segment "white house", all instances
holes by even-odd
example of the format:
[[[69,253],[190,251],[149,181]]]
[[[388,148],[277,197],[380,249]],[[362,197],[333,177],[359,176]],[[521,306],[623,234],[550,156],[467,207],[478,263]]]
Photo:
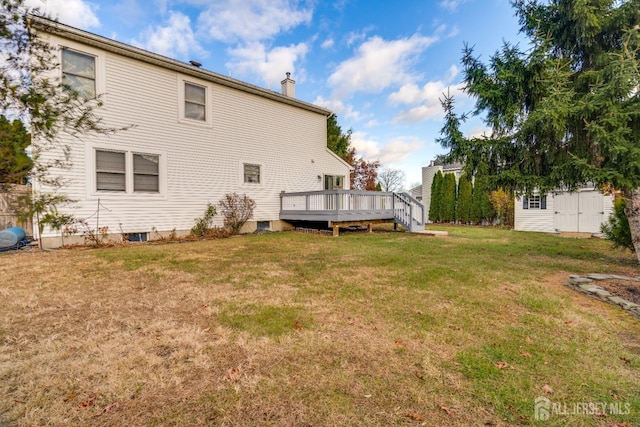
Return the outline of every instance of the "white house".
[[[208,203],[216,203],[227,193],[246,194],[257,202],[254,217],[246,232],[258,226],[278,230],[287,226],[279,218],[281,192],[295,192],[349,187],[350,166],[326,148],[326,120],[331,111],[294,98],[295,83],[288,74],[282,82],[282,93],[264,89],[181,62],[49,20],[34,17],[31,23],[40,36],[59,49],[60,68],[57,77],[89,96],[104,94],[104,106],[97,110],[108,126],[119,127],[133,125],[131,129],[108,136],[87,134],[79,139],[60,134],[61,141],[71,148],[72,168],[56,171],[67,180],[62,191],[76,203],[62,211],[87,220],[91,228],[108,227],[110,234],[135,233],[145,239],[175,231],[179,234],[188,233],[196,218],[203,215]],[[58,233],[46,229],[41,237],[46,247],[60,244]],[[216,217],[217,225],[222,225],[222,218]]]
[[[431,189],[434,178],[438,171],[440,171],[444,174],[449,173],[454,173],[457,183],[463,173],[463,165],[459,163],[446,164],[440,160],[432,160],[428,166],[422,168],[421,202],[424,206],[425,211],[428,215],[431,199]]]
[[[556,191],[542,195],[536,194],[530,197],[523,196],[516,198],[514,215],[515,219],[514,229],[522,231],[552,232],[563,232],[600,233],[601,224],[607,221],[613,211],[613,195],[604,195],[592,186],[588,186],[575,192]]]

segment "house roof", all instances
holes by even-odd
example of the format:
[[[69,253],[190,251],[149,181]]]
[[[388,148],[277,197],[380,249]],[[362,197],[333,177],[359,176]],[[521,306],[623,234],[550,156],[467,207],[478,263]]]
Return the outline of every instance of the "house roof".
[[[202,69],[188,63],[183,62],[101,36],[36,15],[30,15],[28,21],[28,27],[44,32],[82,43],[90,46],[174,71],[262,97],[323,115],[328,116],[333,113],[327,109],[293,98],[286,96],[274,91],[266,89],[210,71]]]

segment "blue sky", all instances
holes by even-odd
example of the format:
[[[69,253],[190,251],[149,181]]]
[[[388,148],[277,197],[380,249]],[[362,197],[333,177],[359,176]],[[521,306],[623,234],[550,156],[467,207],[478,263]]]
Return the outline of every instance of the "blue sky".
[[[443,115],[439,100],[448,89],[455,96],[458,112],[470,111],[474,103],[460,90],[461,73],[460,58],[465,41],[474,47],[485,61],[504,41],[519,42],[518,24],[509,0],[333,0],[62,0],[27,0],[31,6],[38,6],[65,23],[183,61],[196,60],[206,69],[242,80],[261,87],[278,90],[287,71],[296,82],[296,98],[334,110],[343,129],[353,129],[352,144],[365,159],[381,161],[382,167],[405,171],[407,187],[421,180],[421,167],[444,151],[435,141],[439,136]],[[469,135],[480,135],[484,130],[483,123],[477,117],[462,128]]]

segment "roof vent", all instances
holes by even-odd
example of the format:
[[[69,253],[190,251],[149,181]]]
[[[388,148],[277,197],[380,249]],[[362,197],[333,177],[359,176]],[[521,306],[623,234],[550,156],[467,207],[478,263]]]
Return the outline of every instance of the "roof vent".
[[[203,65],[202,64],[196,61],[192,60],[189,61],[192,66],[199,68]]]

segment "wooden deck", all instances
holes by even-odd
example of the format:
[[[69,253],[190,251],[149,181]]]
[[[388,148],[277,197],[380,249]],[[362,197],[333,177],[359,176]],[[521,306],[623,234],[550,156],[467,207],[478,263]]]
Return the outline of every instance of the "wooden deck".
[[[354,224],[369,225],[375,222],[392,221],[399,223],[411,231],[415,229],[424,228],[424,208],[422,204],[406,193],[402,194],[387,192],[381,192],[346,190],[327,190],[295,193],[281,193],[280,214],[280,220],[326,222],[328,226],[334,228],[334,235],[340,225],[344,226]]]

